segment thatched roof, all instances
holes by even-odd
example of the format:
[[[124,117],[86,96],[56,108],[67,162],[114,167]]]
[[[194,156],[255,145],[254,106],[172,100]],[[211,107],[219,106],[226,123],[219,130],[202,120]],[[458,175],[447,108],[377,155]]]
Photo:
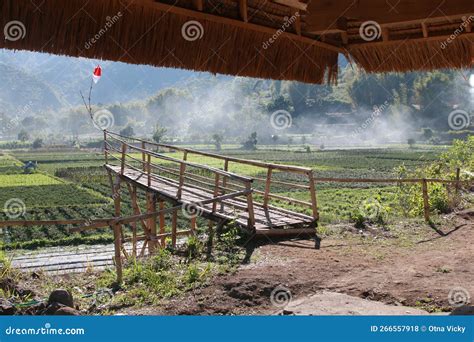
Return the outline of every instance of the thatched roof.
[[[319,83],[336,80],[338,56],[341,52],[370,72],[387,71],[426,70],[449,67],[470,67],[474,54],[471,16],[474,12],[472,0],[444,1],[439,5],[436,0],[419,0],[419,6],[412,7],[413,1],[399,0],[395,9],[385,8],[390,1],[368,0],[312,1],[306,0],[113,0],[0,0],[1,22],[6,39],[0,40],[0,48],[19,49],[132,63],[181,68],[224,74]],[[369,19],[379,32],[369,39],[360,32]],[[435,10],[429,8],[437,5]]]

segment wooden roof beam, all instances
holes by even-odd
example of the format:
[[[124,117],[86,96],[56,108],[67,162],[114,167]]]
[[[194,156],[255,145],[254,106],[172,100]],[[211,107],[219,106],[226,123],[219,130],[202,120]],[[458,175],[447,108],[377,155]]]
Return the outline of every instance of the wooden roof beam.
[[[208,21],[255,31],[265,33],[272,35],[275,33],[275,28],[244,22],[230,18],[216,15],[208,13],[167,4],[156,1],[152,2],[148,0],[136,0],[136,3],[147,7],[154,8],[166,13],[171,13],[176,15],[180,15]],[[334,45],[324,43],[311,38],[288,32],[282,32],[280,36],[307,44],[318,46],[337,53],[344,53],[344,49]]]
[[[247,0],[239,0],[239,6],[240,16],[244,22],[248,22],[248,11]]]
[[[273,0],[273,2],[289,7],[300,10],[305,11],[307,10],[308,5],[297,0]]]
[[[381,31],[383,41],[389,41],[390,39],[390,28],[388,27],[383,27],[381,28],[382,32]]]
[[[387,41],[380,41],[355,43],[347,45],[350,48],[356,48],[364,46],[374,46],[387,45],[395,43],[405,43],[408,41],[405,39],[394,39]],[[431,35],[426,38],[422,38],[410,39],[409,42],[423,42],[440,41],[445,40],[451,37],[451,35],[441,35],[437,36]],[[459,38],[463,37],[471,39],[474,39],[474,33],[463,33],[458,36]]]
[[[470,14],[474,14],[474,1],[470,0],[453,0],[449,1],[443,0],[399,0],[395,6],[388,1],[374,0],[349,0],[327,1],[313,0],[308,5],[306,21],[308,32],[315,33],[328,32],[341,29],[339,22],[343,20],[353,20],[362,22],[369,21],[375,21],[380,25],[402,23],[419,23],[433,19],[444,20],[457,19]],[[394,6],[396,11],[392,10]]]
[[[203,11],[203,0],[193,0],[194,8],[199,11]]]
[[[426,38],[429,36],[429,32],[428,23],[424,22],[422,22],[421,25],[422,27],[423,37]]]
[[[292,14],[295,18],[295,21],[293,25],[295,30],[296,34],[300,36],[302,35],[301,22],[301,17],[299,12],[297,11],[293,11]]]

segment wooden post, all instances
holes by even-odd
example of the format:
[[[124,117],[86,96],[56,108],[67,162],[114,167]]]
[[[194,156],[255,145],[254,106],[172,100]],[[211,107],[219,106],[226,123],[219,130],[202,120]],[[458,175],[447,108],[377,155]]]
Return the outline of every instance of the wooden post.
[[[154,252],[156,245],[157,241],[156,240],[157,235],[156,226],[157,222],[157,217],[155,216],[148,219],[148,223],[147,223],[149,235],[148,234],[149,240],[148,246],[149,250],[150,255]],[[147,192],[147,211],[148,213],[155,212],[156,210],[156,199],[155,194],[151,192]]]
[[[131,203],[134,215],[141,215],[141,212],[138,204],[137,197],[137,189],[135,185],[131,186],[128,182],[127,184],[131,197]],[[146,236],[148,235],[148,231],[149,231],[148,227],[144,220],[140,220],[140,222],[143,228],[144,234]],[[144,246],[147,244],[145,239]],[[134,224],[136,225],[136,221]],[[135,231],[134,234],[136,234]],[[141,255],[143,254],[142,252]]]
[[[311,198],[312,210],[314,219],[317,220],[319,219],[319,214],[318,210],[317,203],[316,189],[315,184],[313,171],[312,170],[308,173],[309,187]]]
[[[271,185],[272,169],[271,167],[268,167],[266,181],[265,187],[265,191],[263,203],[263,207],[266,208],[268,207],[269,197],[270,189]]]
[[[183,163],[180,163],[179,177],[179,181],[177,193],[177,199],[180,200],[182,195],[182,189],[184,184],[185,178],[186,164],[182,162]]]
[[[137,256],[137,222],[131,222],[130,224],[132,227],[132,257],[135,259]],[[137,206],[136,199],[136,186],[132,187],[128,182],[127,185],[129,192],[131,200],[131,203],[134,214],[136,214],[135,206],[136,207]]]
[[[460,168],[457,168],[456,171],[456,176],[455,191],[456,195],[458,195],[460,187]]]
[[[149,153],[147,156],[147,172],[148,182],[147,180],[148,187],[151,187],[151,156]]]
[[[216,173],[215,176],[214,192],[213,194],[214,198],[219,196],[219,187],[220,177],[218,173]],[[212,211],[213,213],[216,212],[217,206],[217,202],[213,202]]]
[[[160,213],[159,219],[160,229],[160,235],[164,234],[165,232],[165,217],[164,213]],[[159,206],[159,210],[161,211],[165,209],[165,205],[164,201],[160,201]],[[166,239],[163,235],[161,239],[161,244],[162,248],[166,247],[166,243],[165,239]]]
[[[122,145],[122,149],[121,166],[121,173],[123,176],[124,172],[125,164],[125,159],[127,146],[124,142]]]
[[[121,253],[122,243],[121,226],[120,224],[116,224],[113,226],[114,238],[115,261],[117,276],[117,283],[121,283],[123,279],[123,275]],[[115,181],[113,190],[114,196],[114,210],[115,208],[114,216],[118,218],[121,214],[121,196],[120,194],[121,180],[119,176],[117,176]]]
[[[191,234],[194,236],[196,236],[196,221],[197,217],[196,216],[192,216],[191,219],[191,225],[190,230],[191,228]]]
[[[426,179],[423,179],[422,182],[423,203],[424,209],[424,218],[426,222],[429,222],[430,220],[430,211],[429,202],[428,191],[428,187]]]
[[[225,175],[224,174],[222,182],[222,187],[224,188],[222,191],[223,196],[226,193],[225,189],[227,186],[227,178],[229,178]],[[225,159],[224,164],[224,171],[228,172],[229,164],[229,163],[228,159]],[[223,212],[224,210],[224,202],[221,202],[220,207],[220,211]]]
[[[142,151],[142,168],[145,173],[147,169],[146,168],[146,156],[145,151]],[[144,141],[142,141],[141,146],[142,150],[145,150],[146,149],[146,145]]]
[[[177,227],[177,210],[174,210],[172,214],[172,244],[173,248],[176,247]]]
[[[246,195],[247,197],[247,201],[248,221],[248,228],[251,230],[255,230],[255,217],[253,203],[253,198],[252,187],[251,182],[246,182],[246,190],[250,192]]]
[[[107,132],[108,131],[104,130],[104,150],[105,160],[105,164],[108,164],[108,154],[107,137]]]

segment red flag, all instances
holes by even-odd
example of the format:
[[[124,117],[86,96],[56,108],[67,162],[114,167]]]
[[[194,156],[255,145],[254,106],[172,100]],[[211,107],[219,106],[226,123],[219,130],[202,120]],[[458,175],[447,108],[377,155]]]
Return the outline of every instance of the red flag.
[[[102,75],[102,70],[99,64],[94,70],[93,75],[93,79],[94,83],[97,83],[100,79]]]

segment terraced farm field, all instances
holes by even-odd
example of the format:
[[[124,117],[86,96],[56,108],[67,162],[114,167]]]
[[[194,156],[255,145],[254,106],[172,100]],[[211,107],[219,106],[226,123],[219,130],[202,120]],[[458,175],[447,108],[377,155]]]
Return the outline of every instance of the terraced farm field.
[[[25,211],[21,217],[28,220],[37,219],[83,219],[108,217],[113,216],[110,185],[108,178],[102,166],[104,162],[103,155],[98,152],[69,150],[65,151],[40,152],[28,151],[3,152],[0,156],[0,206],[0,220],[8,220],[3,204],[12,198],[20,199],[25,205]],[[304,166],[314,168],[316,177],[355,178],[386,178],[393,177],[395,168],[403,164],[408,168],[413,168],[435,160],[444,149],[440,147],[414,150],[401,148],[387,149],[341,150],[316,151],[307,153],[293,148],[289,150],[284,146],[273,146],[250,152],[234,149],[222,150],[222,154],[245,159],[254,159],[277,163]],[[360,183],[317,183],[318,202],[322,224],[348,221],[368,200],[375,198],[383,204],[392,219],[403,214],[395,197],[395,184],[379,185]],[[36,226],[24,228],[9,228],[4,231],[4,241],[7,246],[26,247],[37,244],[42,245],[58,245],[75,241],[79,243],[98,236],[111,240],[111,231],[104,229],[85,233],[71,237],[65,226]],[[258,167],[229,163],[229,171],[258,178],[265,178],[266,174]],[[308,200],[307,193],[298,188],[290,188],[277,184],[272,184],[272,191],[284,195],[290,194],[297,199]],[[223,161],[190,154],[187,160],[223,169]],[[306,180],[298,176],[275,171],[274,179],[282,181],[286,180],[299,181],[303,184]],[[27,161],[37,161],[39,170],[33,174],[24,174],[21,166]],[[307,209],[278,200],[273,200],[275,204],[306,213]],[[132,212],[127,196],[124,196],[123,209],[126,214]],[[264,182],[257,180],[254,185],[258,189],[264,189]],[[174,152],[166,155],[177,158],[182,158],[182,153]],[[144,204],[144,195],[139,192],[139,201]],[[136,154],[136,158],[140,160],[140,154]]]

